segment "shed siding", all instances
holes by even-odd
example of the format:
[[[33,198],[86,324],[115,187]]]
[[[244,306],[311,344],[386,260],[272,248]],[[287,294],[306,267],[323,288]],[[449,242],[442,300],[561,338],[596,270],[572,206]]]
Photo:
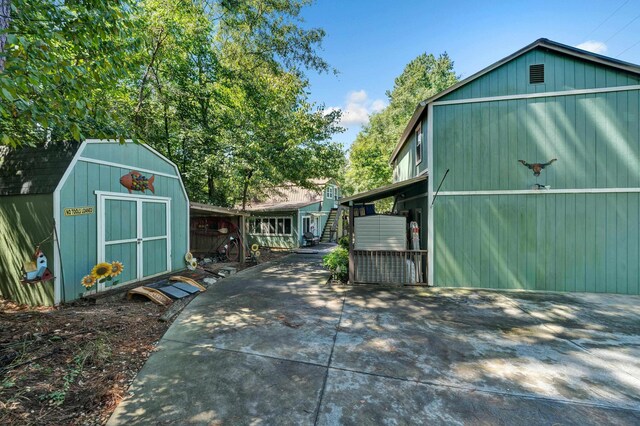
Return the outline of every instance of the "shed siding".
[[[128,190],[120,184],[119,178],[132,170],[87,162],[78,161],[61,190],[60,197],[60,229],[62,253],[62,264],[64,271],[64,291],[68,298],[76,299],[84,290],[80,283],[81,278],[88,273],[97,261],[97,197],[94,191],[103,191],[128,194]],[[171,214],[172,270],[179,270],[184,268],[183,256],[188,250],[187,244],[188,202],[182,190],[178,179],[157,175],[154,182],[155,194],[134,192],[138,196],[151,195],[171,198]],[[136,165],[152,170],[156,170],[175,175],[175,171],[171,165],[142,146],[133,144],[121,144],[88,144],[81,157],[92,157],[121,164]],[[90,206],[94,208],[94,214],[68,217],[63,214],[64,208]],[[145,266],[152,267],[153,259],[145,259]],[[132,265],[124,265],[126,269]],[[104,148],[105,156],[101,155]]]
[[[422,151],[422,161],[416,165],[416,145],[415,134],[413,131],[409,136],[407,142],[400,151],[395,161],[394,179],[393,182],[398,182],[413,178],[426,170],[428,162],[427,159],[427,119],[422,119],[421,126],[423,136]]]
[[[616,194],[559,194],[480,196],[439,196],[435,207],[435,283],[440,286],[614,293],[640,295],[640,193],[620,193]]]
[[[444,101],[474,98],[573,90],[599,88],[640,84],[640,76],[610,67],[582,60],[543,48],[539,47],[532,50],[442,97],[437,101]],[[529,66],[535,64],[545,64],[545,82],[540,84],[529,84]]]
[[[122,144],[114,143],[92,143],[87,145],[82,153],[82,157],[126,165],[131,165],[142,169],[146,169],[168,174],[175,175],[175,170],[171,164],[156,156],[150,151],[139,144],[131,143]]]
[[[54,264],[54,254],[55,246],[52,238],[53,228],[53,199],[51,194],[6,196],[0,198],[0,296],[21,303],[33,305],[54,305],[54,286],[53,281],[28,284],[21,283],[23,264],[32,259],[36,245],[42,241],[50,239],[42,244],[40,248],[47,257],[49,270],[55,275]]]
[[[541,192],[528,195],[446,195],[452,191],[529,190],[535,184],[548,185],[553,189],[577,189],[640,188],[640,91],[632,90],[602,94],[575,95],[434,106],[434,168],[432,176],[442,176],[447,168],[451,170],[434,205],[434,284],[441,286],[640,294],[640,233],[640,196],[637,192],[558,194]],[[593,69],[596,76],[587,87],[632,83],[625,74],[576,61],[576,77],[585,88],[580,72]],[[553,158],[559,159],[537,177],[516,160],[544,163]],[[489,83],[476,84],[472,82],[465,95],[476,97],[496,95]],[[487,75],[486,81],[509,79],[497,70]],[[552,86],[544,90],[561,90],[561,78],[557,75]]]
[[[550,185],[552,189],[640,187],[640,119],[640,90],[611,93],[474,103],[434,107],[434,170],[432,176],[442,176],[448,167],[450,172],[442,187],[441,191],[530,189],[535,183]],[[553,158],[559,159],[536,178],[531,171],[516,161],[521,159],[531,163],[546,162]]]

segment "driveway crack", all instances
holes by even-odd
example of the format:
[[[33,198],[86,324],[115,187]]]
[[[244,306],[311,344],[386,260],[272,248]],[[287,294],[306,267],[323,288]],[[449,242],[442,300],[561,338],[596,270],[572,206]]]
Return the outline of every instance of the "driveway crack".
[[[315,414],[314,425],[315,426],[318,424],[319,417],[320,413],[320,409],[322,404],[325,391],[334,351],[338,334],[341,329],[341,323],[344,311],[345,304],[348,291],[346,291],[343,297],[341,309],[338,322],[335,328],[336,330],[333,339],[332,345],[328,362],[326,368],[326,372],[323,381],[322,387],[320,393],[319,399]]]

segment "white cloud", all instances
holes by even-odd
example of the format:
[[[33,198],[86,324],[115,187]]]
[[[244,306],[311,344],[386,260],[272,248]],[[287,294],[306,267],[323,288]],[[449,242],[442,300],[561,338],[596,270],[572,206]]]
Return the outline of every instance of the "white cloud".
[[[608,48],[607,45],[603,42],[593,40],[589,40],[575,46],[580,49],[586,50],[598,54],[605,54]]]
[[[340,107],[333,107],[327,108],[327,113],[338,109],[342,110],[342,115],[340,124],[345,127],[360,126],[368,123],[370,114],[372,113],[379,112],[387,106],[386,102],[382,99],[370,100],[368,95],[365,90],[360,90],[356,91],[352,91],[347,94],[344,105]]]

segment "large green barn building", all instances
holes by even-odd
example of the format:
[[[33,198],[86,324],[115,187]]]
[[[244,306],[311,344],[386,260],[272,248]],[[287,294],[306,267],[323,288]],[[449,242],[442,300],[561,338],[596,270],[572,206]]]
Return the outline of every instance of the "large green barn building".
[[[640,294],[640,67],[545,39],[541,39],[419,104],[391,157],[395,183],[388,191],[376,190],[382,195],[396,195],[396,210],[420,222],[421,236],[428,251],[428,284],[437,286]],[[365,194],[345,200],[355,202],[372,199]]]

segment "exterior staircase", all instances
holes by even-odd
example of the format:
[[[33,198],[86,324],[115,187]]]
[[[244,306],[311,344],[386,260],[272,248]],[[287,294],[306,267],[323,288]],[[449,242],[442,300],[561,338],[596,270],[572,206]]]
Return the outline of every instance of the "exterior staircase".
[[[324,227],[320,240],[320,242],[332,242],[332,230],[335,219],[336,221],[337,209],[334,208],[330,211],[328,219]]]

